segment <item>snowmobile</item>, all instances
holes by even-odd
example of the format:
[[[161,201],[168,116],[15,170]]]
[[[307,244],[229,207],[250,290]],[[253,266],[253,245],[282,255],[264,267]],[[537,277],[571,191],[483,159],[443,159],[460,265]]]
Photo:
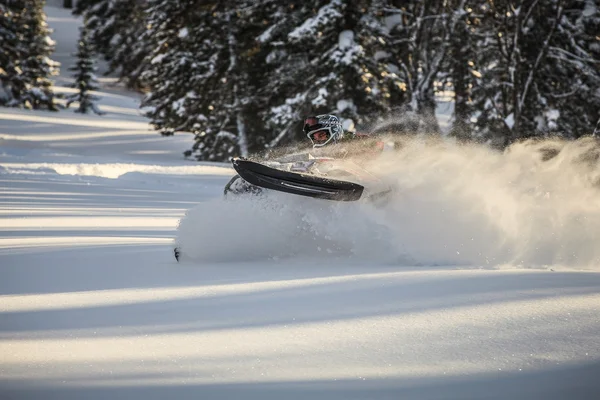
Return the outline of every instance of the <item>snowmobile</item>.
[[[349,202],[362,200],[376,204],[383,204],[393,190],[381,182],[372,174],[354,162],[346,160],[339,160],[329,157],[314,157],[309,154],[299,154],[275,161],[263,161],[259,162],[244,158],[234,158],[231,163],[237,174],[231,178],[224,188],[224,199],[244,195],[253,195],[260,196],[266,191],[274,191],[324,200]],[[175,258],[179,261],[180,248],[174,247]]]
[[[224,188],[224,196],[248,193],[258,194],[265,190],[271,190],[315,198],[337,201],[353,201],[378,198],[383,194],[390,192],[373,173],[369,172],[364,166],[366,160],[376,158],[384,151],[393,149],[395,145],[373,135],[353,134],[353,140],[351,144],[312,148],[313,152],[289,154],[273,161],[263,160],[259,162],[244,158],[234,158],[231,163],[237,173]]]
[[[266,191],[274,191],[324,200],[349,202],[364,199],[376,203],[385,203],[392,190],[373,174],[363,167],[364,161],[372,156],[376,157],[385,150],[386,144],[378,136],[358,133],[346,134],[339,118],[334,115],[324,114],[304,119],[303,131],[312,144],[312,153],[302,153],[290,154],[274,160],[263,160],[259,162],[244,158],[234,158],[231,163],[237,173],[227,184],[224,189],[225,198],[247,194],[259,196]],[[175,257],[179,259],[180,251],[175,247]]]

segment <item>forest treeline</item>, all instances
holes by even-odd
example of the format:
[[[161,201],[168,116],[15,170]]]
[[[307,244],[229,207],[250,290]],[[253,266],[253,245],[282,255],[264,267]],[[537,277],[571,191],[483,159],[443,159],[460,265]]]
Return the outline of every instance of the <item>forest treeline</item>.
[[[454,110],[450,134],[461,140],[473,140],[502,147],[522,138],[553,136],[576,138],[597,132],[600,121],[600,7],[596,0],[228,0],[78,0],[73,12],[84,17],[92,46],[129,87],[146,93],[141,107],[162,134],[184,131],[195,133],[195,145],[187,154],[203,160],[223,160],[234,155],[245,155],[297,140],[304,115],[333,112],[342,118],[347,129],[368,129],[379,121],[392,117],[410,122],[394,128],[436,134],[440,131],[435,115],[439,95],[453,96]],[[0,55],[1,103],[14,106],[29,101],[24,67],[29,68],[26,51],[16,49],[27,34],[23,24],[13,22],[15,17],[30,18],[25,10],[36,10],[41,0],[4,1],[0,31],[3,51]],[[38,69],[45,80],[52,65]],[[17,4],[36,4],[18,10]]]

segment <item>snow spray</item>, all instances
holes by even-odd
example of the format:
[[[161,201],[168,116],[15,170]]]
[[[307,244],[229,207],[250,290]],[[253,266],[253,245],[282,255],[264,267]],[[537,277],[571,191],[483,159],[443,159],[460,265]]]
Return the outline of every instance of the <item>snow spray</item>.
[[[232,200],[215,199],[188,211],[179,228],[178,241],[190,257],[206,261],[236,261],[303,256],[365,260],[377,263],[418,266],[449,265],[495,268],[509,265],[517,267],[569,266],[579,268],[600,269],[600,146],[594,138],[585,138],[577,141],[541,140],[516,143],[501,153],[481,145],[461,145],[446,139],[400,135],[392,138],[396,148],[374,158],[354,160],[394,190],[384,205],[363,201],[347,203],[313,199],[273,192],[261,197],[245,196]]]
[[[507,265],[522,266],[564,265],[600,269],[600,144],[595,138],[585,138],[577,141],[547,140],[532,140],[513,144],[502,153],[480,145],[460,145],[439,139],[417,139],[408,137],[398,143],[401,148],[372,162],[369,168],[396,188],[394,198],[380,213],[390,230],[390,240],[405,251],[414,261],[422,264],[441,263],[493,266]]]

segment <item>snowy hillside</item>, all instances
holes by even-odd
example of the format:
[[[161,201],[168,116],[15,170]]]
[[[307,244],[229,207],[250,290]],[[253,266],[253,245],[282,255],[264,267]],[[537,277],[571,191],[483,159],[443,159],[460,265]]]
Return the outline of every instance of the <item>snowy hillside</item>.
[[[404,190],[385,213],[352,204],[334,205],[292,198],[271,209],[255,202],[221,202],[222,188],[233,172],[227,165],[192,162],[181,157],[193,139],[188,136],[160,137],[137,112],[138,98],[114,86],[105,78],[99,106],[108,114],[84,116],[67,109],[57,113],[0,108],[0,399],[8,399],[464,399],[599,399],[600,395],[600,252],[595,243],[600,234],[600,202],[586,183],[585,171],[570,169],[568,160],[578,158],[578,148],[567,148],[563,159],[545,169],[528,162],[528,148],[519,148],[506,158],[482,150],[430,149],[415,148],[392,166],[381,164]],[[75,48],[77,21],[53,3],[47,7],[61,63],[69,63],[70,48]],[[179,265],[171,250],[176,234],[188,246],[190,258]],[[61,74],[56,85],[66,85],[69,76]],[[185,224],[177,232],[178,220],[186,215]]]

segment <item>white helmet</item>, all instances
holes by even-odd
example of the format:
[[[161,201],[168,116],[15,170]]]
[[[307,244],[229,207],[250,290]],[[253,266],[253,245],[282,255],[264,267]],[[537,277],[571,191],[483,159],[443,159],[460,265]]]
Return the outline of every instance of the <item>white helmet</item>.
[[[343,127],[338,117],[326,114],[305,118],[303,131],[311,141],[314,147],[321,147],[326,145],[329,143],[336,143],[342,139],[344,135]]]

